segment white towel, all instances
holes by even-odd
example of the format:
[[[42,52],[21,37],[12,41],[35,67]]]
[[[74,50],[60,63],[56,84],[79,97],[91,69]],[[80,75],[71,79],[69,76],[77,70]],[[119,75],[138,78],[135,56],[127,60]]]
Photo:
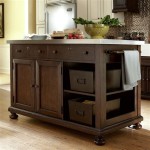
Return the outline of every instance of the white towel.
[[[122,73],[123,89],[125,90],[129,90],[136,86],[137,86],[138,83],[136,82],[141,79],[140,61],[139,60],[139,52],[136,50],[125,50],[124,52],[124,56],[122,60]]]

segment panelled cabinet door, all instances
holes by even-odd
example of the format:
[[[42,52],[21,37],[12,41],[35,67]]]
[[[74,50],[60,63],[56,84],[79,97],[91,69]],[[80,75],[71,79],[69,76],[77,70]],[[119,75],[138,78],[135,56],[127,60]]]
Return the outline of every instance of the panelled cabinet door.
[[[61,87],[62,89],[61,82],[61,64],[60,62],[50,61],[37,61],[36,64],[36,81],[37,89],[36,87],[37,107],[37,111],[42,114],[59,118],[62,118],[61,110],[62,102],[62,96]]]
[[[145,65],[146,66],[142,65],[141,68],[141,94],[143,98],[147,96],[150,96],[150,67]]]
[[[97,21],[99,21],[99,19],[106,16],[106,15],[110,15],[113,18],[118,18],[121,23],[124,24],[124,13],[122,12],[116,13],[112,13],[113,6],[113,2],[115,1],[112,0],[88,0],[88,9],[87,7],[88,13],[88,20]],[[118,5],[119,8],[120,6],[120,2],[118,2],[119,7]],[[123,3],[122,1],[121,3]]]
[[[147,87],[147,92],[150,96],[150,67],[147,67],[146,71],[147,70],[146,74],[147,72],[147,79],[146,77]]]
[[[35,84],[34,77],[34,73],[35,65],[34,61],[30,60],[13,59],[13,77],[12,84],[13,88],[12,95],[13,96],[12,101],[12,106],[26,110],[33,111],[35,110],[35,105],[34,100],[35,102],[34,87],[34,82]]]
[[[36,33],[40,35],[41,34],[45,34],[46,33],[46,29],[44,24],[42,25],[37,24],[36,27]]]
[[[45,28],[46,23],[46,19],[45,8],[45,4],[46,0],[36,0],[36,33],[39,34],[45,34],[46,26]]]
[[[114,7],[117,9],[126,9],[126,0],[112,0],[114,1],[113,4],[114,2]]]
[[[45,0],[36,0],[36,24],[45,24]]]
[[[102,15],[101,13],[104,11],[101,9],[101,0],[88,0],[88,20],[94,20],[92,21],[100,19]]]
[[[113,0],[113,12],[125,12],[127,11],[132,12],[139,12],[139,0]]]
[[[145,66],[141,66],[141,94],[142,94],[146,93],[147,89],[147,67]]]

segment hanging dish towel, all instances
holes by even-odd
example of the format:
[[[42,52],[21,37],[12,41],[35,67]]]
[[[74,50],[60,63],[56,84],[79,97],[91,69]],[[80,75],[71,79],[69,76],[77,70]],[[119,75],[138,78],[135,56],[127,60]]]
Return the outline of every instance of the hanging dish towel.
[[[125,90],[129,90],[138,85],[137,81],[141,79],[141,72],[140,67],[139,52],[136,50],[124,50],[124,55],[122,57],[122,75],[123,89]]]

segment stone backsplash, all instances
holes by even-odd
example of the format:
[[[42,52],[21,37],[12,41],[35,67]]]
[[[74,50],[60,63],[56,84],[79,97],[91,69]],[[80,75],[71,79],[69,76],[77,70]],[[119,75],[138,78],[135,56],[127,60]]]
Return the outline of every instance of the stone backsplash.
[[[150,30],[150,0],[139,0],[139,6],[140,12],[138,13],[125,12],[124,14],[125,16],[125,26],[123,27],[115,27],[111,28],[109,33],[110,37],[111,35],[114,36],[115,34],[115,37],[122,36],[122,33],[126,33],[139,32],[143,32],[145,36],[145,41],[148,41]]]

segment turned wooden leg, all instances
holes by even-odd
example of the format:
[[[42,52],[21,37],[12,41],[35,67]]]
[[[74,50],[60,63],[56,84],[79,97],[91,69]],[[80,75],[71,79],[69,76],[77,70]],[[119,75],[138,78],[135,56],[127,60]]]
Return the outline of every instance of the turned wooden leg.
[[[139,123],[137,123],[135,124],[128,127],[130,128],[135,129],[138,130],[136,129],[141,129],[142,127],[143,126]]]
[[[105,144],[105,139],[101,136],[96,136],[94,142],[96,145],[100,145],[100,146]]]
[[[133,129],[141,129],[142,127],[143,126],[139,123],[137,123],[133,125]]]
[[[15,113],[11,113],[9,117],[12,119],[17,119],[18,117],[19,116]]]

